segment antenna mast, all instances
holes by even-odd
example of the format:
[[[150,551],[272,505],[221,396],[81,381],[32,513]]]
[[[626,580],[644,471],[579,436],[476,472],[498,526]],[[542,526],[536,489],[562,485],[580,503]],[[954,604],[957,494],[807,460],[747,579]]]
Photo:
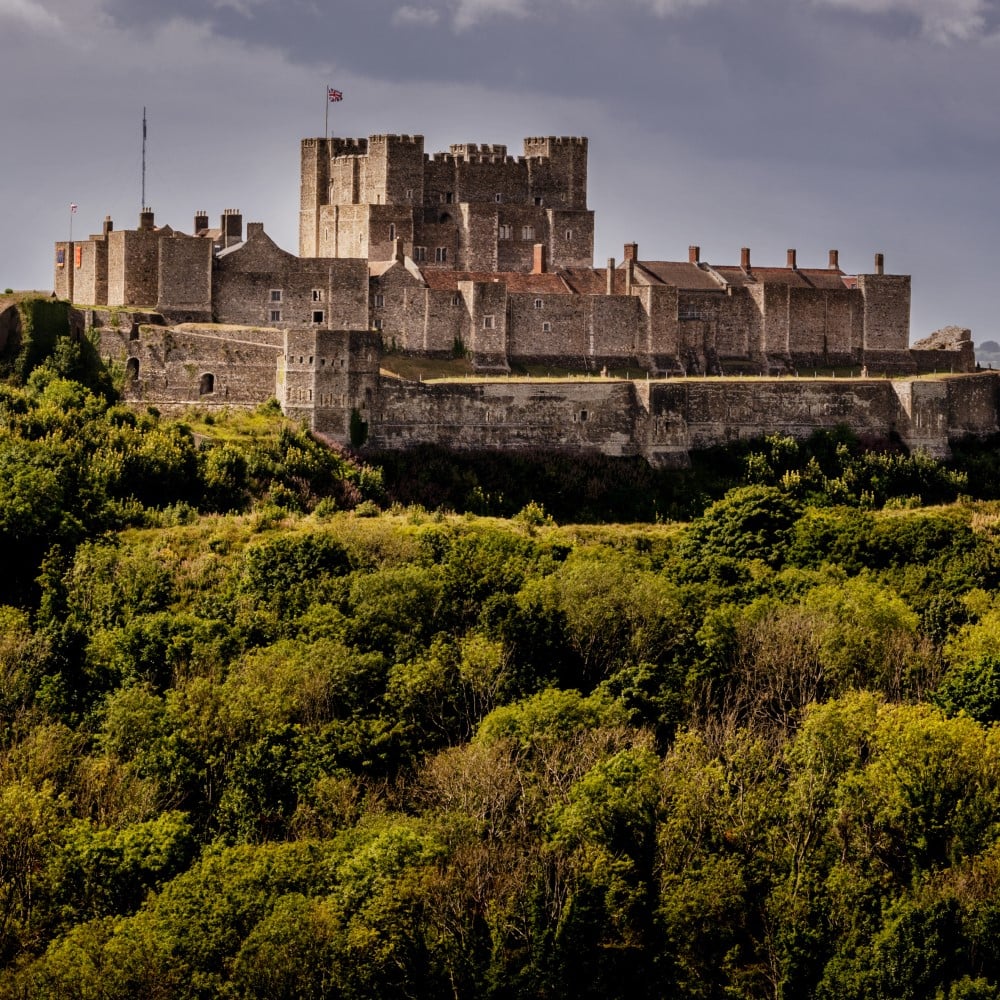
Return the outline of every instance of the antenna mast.
[[[142,130],[142,162],[141,203],[140,207],[144,211],[146,207],[146,144],[147,132],[146,109],[145,105],[143,109]]]

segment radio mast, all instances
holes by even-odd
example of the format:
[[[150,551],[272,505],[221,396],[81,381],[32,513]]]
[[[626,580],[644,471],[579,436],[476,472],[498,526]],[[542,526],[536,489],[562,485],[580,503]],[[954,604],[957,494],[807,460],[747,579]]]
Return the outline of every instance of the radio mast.
[[[146,199],[146,147],[147,131],[146,108],[145,105],[143,109],[142,128],[142,146],[141,169],[141,202],[140,209],[145,210],[147,204]]]

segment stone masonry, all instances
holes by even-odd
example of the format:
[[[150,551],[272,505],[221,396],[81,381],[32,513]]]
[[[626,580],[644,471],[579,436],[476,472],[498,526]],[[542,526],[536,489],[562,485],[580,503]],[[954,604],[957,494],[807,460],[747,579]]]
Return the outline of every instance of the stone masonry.
[[[103,354],[125,364],[131,398],[161,405],[254,405],[276,394],[285,410],[336,441],[362,437],[381,448],[436,441],[462,447],[565,447],[675,462],[690,448],[772,430],[798,434],[840,422],[944,454],[954,435],[987,433],[996,422],[994,381],[891,381],[875,376],[973,371],[969,331],[950,329],[909,347],[910,277],[886,273],[882,253],[869,273],[846,274],[834,249],[824,267],[802,266],[793,248],[782,267],[758,264],[743,247],[737,264],[708,262],[693,245],[685,262],[643,258],[633,242],[603,268],[593,267],[594,214],[587,206],[587,138],[529,137],[517,158],[500,145],[456,144],[445,153],[426,154],[421,136],[374,135],[366,139],[314,138],[301,141],[299,256],[284,251],[236,209],[226,209],[213,229],[205,212],[196,211],[190,235],[156,223],[152,209],[142,209],[136,230],[117,230],[109,217],[88,240],[55,243],[55,292],[77,305],[78,322],[99,330]],[[466,356],[476,372],[501,376],[497,381],[408,383],[379,374],[385,350],[439,358]],[[591,374],[627,369],[645,376],[637,382],[604,378],[536,383],[506,377],[528,364]],[[840,368],[872,379],[713,381],[708,375],[792,376]]]

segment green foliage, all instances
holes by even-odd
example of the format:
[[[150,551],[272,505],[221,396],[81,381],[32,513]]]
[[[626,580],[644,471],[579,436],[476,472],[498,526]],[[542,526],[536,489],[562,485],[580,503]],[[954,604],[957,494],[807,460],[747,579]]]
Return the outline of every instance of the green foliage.
[[[5,562],[0,638],[0,997],[604,997],[995,997],[1000,976],[1000,714],[1000,514],[990,501],[921,508],[962,488],[961,478],[922,456],[868,452],[846,434],[734,444],[677,475],[604,460],[481,456],[464,466],[435,455],[413,475],[457,507],[504,511],[509,522],[388,504],[380,470],[358,465],[269,413],[193,415],[186,426],[128,410],[74,379],[72,346],[59,343],[21,387],[0,385],[0,540]],[[651,524],[658,515],[688,511],[692,524]],[[629,526],[579,523],[624,516],[647,519]],[[385,479],[397,491],[402,462]]]

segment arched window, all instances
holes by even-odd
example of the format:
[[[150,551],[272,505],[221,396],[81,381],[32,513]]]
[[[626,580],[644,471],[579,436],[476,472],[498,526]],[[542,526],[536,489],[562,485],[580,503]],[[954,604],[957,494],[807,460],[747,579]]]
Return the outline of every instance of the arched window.
[[[209,394],[214,392],[214,375],[211,373],[203,373],[199,382],[199,394],[202,395]]]
[[[389,240],[393,242],[396,238],[396,227],[394,223],[390,223],[389,228]]]
[[[132,357],[127,360],[126,365],[126,377],[134,381],[138,379],[139,375],[139,359]]]

